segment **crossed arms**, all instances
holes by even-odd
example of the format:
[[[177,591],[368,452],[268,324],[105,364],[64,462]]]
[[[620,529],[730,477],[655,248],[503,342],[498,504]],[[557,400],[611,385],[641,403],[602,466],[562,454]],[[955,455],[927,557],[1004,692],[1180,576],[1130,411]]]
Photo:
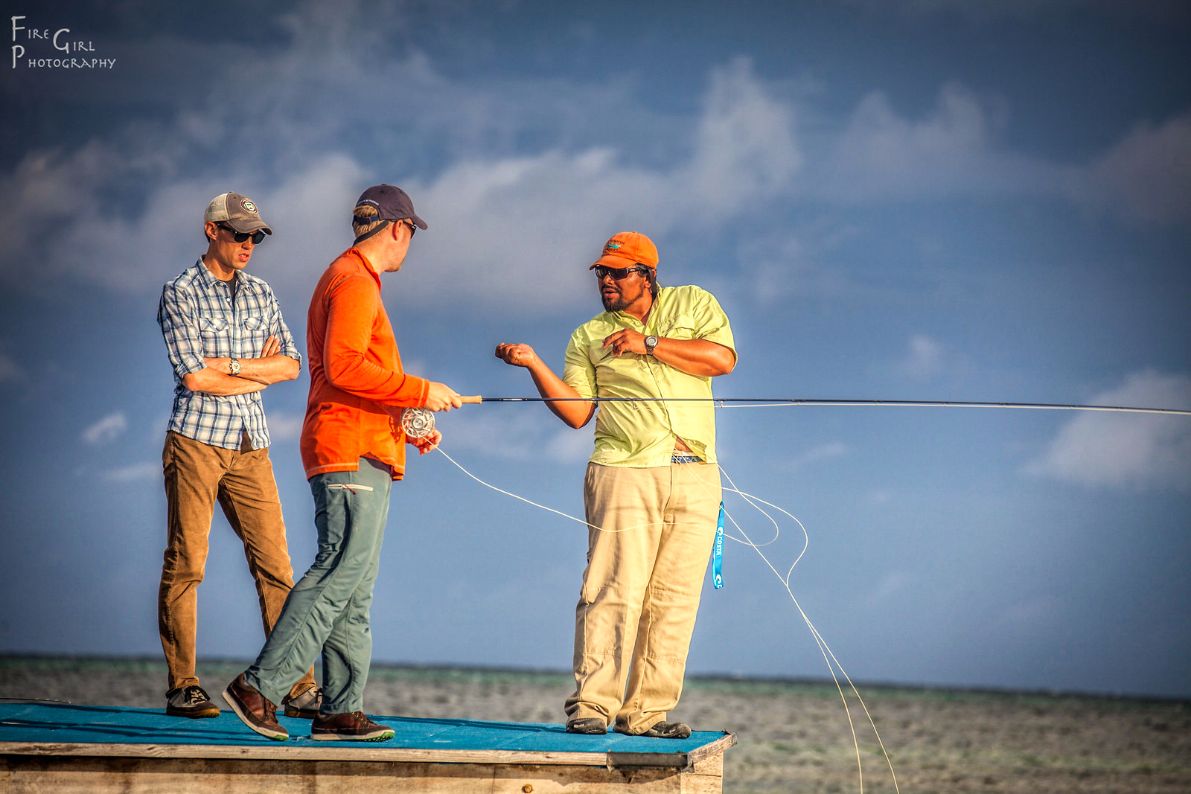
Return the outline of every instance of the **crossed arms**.
[[[241,369],[238,376],[231,375],[230,357],[203,357],[204,369],[183,376],[183,384],[187,389],[221,396],[243,394],[260,391],[273,383],[297,379],[301,367],[297,360],[280,352],[280,342],[276,336],[270,336],[266,341],[259,357],[239,359]]]

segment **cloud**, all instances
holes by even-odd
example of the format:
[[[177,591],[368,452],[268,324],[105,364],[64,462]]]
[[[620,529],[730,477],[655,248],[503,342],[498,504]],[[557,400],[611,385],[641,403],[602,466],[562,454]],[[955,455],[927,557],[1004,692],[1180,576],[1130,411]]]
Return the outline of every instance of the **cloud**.
[[[787,465],[794,468],[798,468],[823,461],[842,457],[848,453],[848,446],[838,440],[817,445],[788,460]]]
[[[272,442],[297,440],[299,438],[304,420],[304,414],[285,411],[266,411],[266,420],[270,436]]]
[[[348,242],[347,214],[357,193],[373,180],[401,181],[433,228],[415,243],[401,287],[415,300],[449,298],[455,306],[492,306],[524,297],[522,282],[507,275],[531,264],[544,266],[535,305],[558,313],[588,298],[584,267],[610,233],[624,227],[647,230],[665,247],[665,236],[678,227],[723,223],[789,189],[802,163],[791,105],[776,99],[743,58],[710,69],[699,112],[669,122],[667,156],[640,163],[640,153],[592,141],[590,118],[607,105],[649,131],[664,122],[614,81],[588,85],[553,77],[515,82],[456,81],[439,74],[425,54],[395,50],[382,28],[400,21],[356,6],[331,15],[309,2],[281,20],[287,46],[237,50],[211,62],[280,87],[253,103],[226,103],[225,91],[197,90],[192,102],[164,121],[135,120],[71,151],[31,150],[0,183],[15,209],[0,221],[6,252],[0,256],[0,276],[28,279],[20,262],[52,226],[55,230],[38,279],[81,279],[119,292],[151,293],[201,253],[199,216],[209,197],[230,188],[253,196],[276,231],[251,266],[278,290],[305,294],[317,274]],[[401,86],[401,103],[377,103],[376,84]],[[68,193],[79,210],[63,224],[57,198]],[[530,133],[546,146],[512,146]],[[129,171],[135,175],[136,201],[127,201]],[[616,126],[606,126],[605,139],[624,140]],[[425,175],[426,163],[443,163],[436,173]],[[96,263],[119,260],[121,267],[96,267]]]
[[[542,407],[540,413],[493,411],[468,415],[463,413],[446,416],[437,424],[444,435],[442,447],[453,456],[456,450],[479,453],[492,458],[517,461],[544,460],[561,463],[580,463],[589,459],[593,446],[592,426],[576,430],[562,427],[560,423]]]
[[[101,477],[104,481],[116,483],[129,483],[142,482],[161,479],[162,469],[160,463],[144,462],[106,470],[102,473]]]
[[[150,294],[199,254],[198,216],[209,197],[230,188],[253,195],[276,230],[252,266],[292,300],[304,300],[315,275],[347,242],[346,207],[361,188],[376,180],[401,181],[433,228],[416,242],[401,288],[414,299],[448,300],[460,308],[497,307],[525,296],[510,272],[538,264],[537,311],[563,313],[588,300],[583,267],[610,233],[623,228],[647,229],[666,248],[673,236],[716,229],[786,197],[851,203],[922,197],[1045,194],[1116,209],[1159,223],[1187,217],[1186,119],[1139,129],[1084,168],[1015,153],[1000,140],[1010,118],[1004,103],[952,82],[941,88],[934,107],[917,117],[898,114],[887,93],[872,91],[834,125],[828,118],[811,152],[799,135],[798,118],[824,114],[782,97],[742,58],[709,68],[697,112],[663,114],[634,94],[633,71],[586,83],[561,77],[453,79],[416,47],[400,10],[352,4],[331,11],[313,1],[275,18],[273,47],[222,41],[206,60],[205,83],[185,84],[187,102],[174,111],[122,121],[75,148],[40,147],[26,152],[0,181],[13,210],[0,218],[0,277],[45,292],[65,278],[134,294]],[[770,235],[753,270],[769,296],[785,289],[840,290],[840,283],[819,266],[821,250],[804,236]],[[194,39],[150,37],[137,51],[142,62],[202,52]],[[275,88],[252,103],[229,103],[224,88],[246,73]],[[72,195],[72,217],[62,220],[60,196]],[[35,252],[41,265],[33,277],[22,265]],[[146,92],[168,108],[154,86]],[[620,119],[634,119],[628,133]]]
[[[1059,198],[1130,220],[1160,224],[1180,223],[1191,219],[1191,112],[1159,124],[1140,123],[1105,151],[1081,163],[1055,162],[1013,151],[1000,140],[1009,123],[1008,107],[1002,100],[982,97],[954,81],[941,87],[934,109],[916,119],[898,114],[884,91],[871,92],[860,101],[835,139],[827,144],[822,166],[802,183],[805,195],[850,203],[957,196],[1043,196]]]
[[[81,437],[84,442],[94,446],[110,442],[124,433],[128,425],[127,420],[123,412],[115,412],[104,417],[86,428],[82,432]]]
[[[1191,114],[1184,114],[1156,127],[1149,123],[1140,124],[1123,139],[1071,180],[1071,192],[1075,200],[1101,210],[1115,211],[1132,220],[1159,223],[1185,223],[1191,220]]]
[[[752,301],[768,307],[796,298],[837,298],[852,297],[872,290],[870,285],[851,282],[838,267],[833,266],[831,259],[835,250],[855,234],[855,229],[848,224],[835,221],[814,220],[791,230],[760,231],[745,237],[738,246],[736,258],[747,277],[729,282],[728,289],[743,293]]]
[[[963,195],[976,196],[1003,193],[1028,193],[1059,190],[1060,168],[1043,161],[1018,155],[999,146],[996,139],[1008,123],[1008,114],[1003,102],[982,99],[961,84],[951,83],[941,87],[934,110],[918,120],[899,115],[884,92],[871,92],[859,102],[825,158],[824,173],[808,181],[808,190],[825,198],[850,202]]]
[[[880,606],[906,589],[913,582],[913,578],[907,571],[892,571],[882,576],[869,594],[867,600],[870,606]]]
[[[1191,492],[1191,422],[1184,416],[1087,413],[1068,421],[1040,455],[1024,467],[1027,474],[1085,486],[1142,489],[1171,488]],[[1092,396],[1090,404],[1187,409],[1191,406],[1191,377],[1150,371],[1131,374],[1120,387]]]
[[[15,382],[23,380],[25,376],[23,370],[11,356],[0,350],[0,383]]]
[[[908,342],[908,348],[904,356],[898,364],[898,368],[904,375],[916,379],[926,379],[931,378],[939,374],[943,367],[944,349],[941,343],[924,334],[913,334]]]
[[[692,157],[669,168],[648,168],[627,163],[618,150],[596,147],[574,152],[552,150],[534,156],[496,159],[475,158],[455,163],[436,179],[411,186],[420,211],[441,234],[432,233],[418,240],[417,261],[423,263],[410,271],[406,287],[415,298],[444,297],[474,305],[503,304],[523,298],[524,282],[508,276],[532,263],[548,264],[535,281],[535,304],[566,308],[587,299],[585,263],[593,260],[608,234],[625,227],[647,230],[665,254],[666,235],[685,224],[725,222],[767,198],[791,189],[802,159],[795,139],[792,110],[768,94],[745,60],[714,69],[695,132]],[[514,245],[509,229],[516,229]]]

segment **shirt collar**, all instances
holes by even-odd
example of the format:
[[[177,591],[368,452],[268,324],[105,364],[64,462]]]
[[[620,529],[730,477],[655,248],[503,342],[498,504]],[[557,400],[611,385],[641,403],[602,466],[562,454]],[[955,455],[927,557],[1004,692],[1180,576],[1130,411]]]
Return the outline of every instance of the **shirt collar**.
[[[372,265],[365,255],[357,248],[353,246],[347,252],[348,255],[353,255],[357,257],[365,271],[372,276],[377,285],[378,289],[382,288],[379,274]]]
[[[204,283],[208,289],[221,285],[231,289],[234,282],[241,286],[246,283],[246,279],[241,279],[238,270],[233,276],[232,281],[224,282],[215,277],[206,266],[201,257],[196,261],[196,266]]]

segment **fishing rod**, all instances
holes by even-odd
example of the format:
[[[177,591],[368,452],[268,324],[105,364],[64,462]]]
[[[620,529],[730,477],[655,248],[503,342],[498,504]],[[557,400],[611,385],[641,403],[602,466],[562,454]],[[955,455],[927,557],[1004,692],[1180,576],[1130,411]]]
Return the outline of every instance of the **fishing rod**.
[[[843,399],[714,397],[553,397],[468,395],[460,397],[463,404],[580,402],[595,403],[633,403],[678,402],[710,403],[720,408],[839,407],[1007,409],[1027,410],[1123,413],[1191,416],[1191,410],[1166,408],[1077,404],[1007,402]],[[410,408],[403,412],[402,425],[407,435],[414,438],[424,437],[435,431],[434,413],[424,408]]]
[[[756,408],[794,406],[815,407],[863,407],[1004,409],[1104,412],[1177,415],[1191,416],[1191,409],[1079,404],[971,401],[938,401],[847,399],[713,397],[551,397],[470,395],[461,398],[464,404],[494,403],[565,402],[601,403],[688,402],[710,403],[722,408]]]

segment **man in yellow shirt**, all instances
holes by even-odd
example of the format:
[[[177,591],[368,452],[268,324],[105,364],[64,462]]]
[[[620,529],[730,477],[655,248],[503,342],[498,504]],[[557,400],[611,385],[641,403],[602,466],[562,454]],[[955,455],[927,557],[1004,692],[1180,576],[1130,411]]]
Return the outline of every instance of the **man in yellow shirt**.
[[[596,414],[595,448],[585,475],[584,495],[589,534],[588,562],[577,607],[574,653],[575,691],[566,702],[568,732],[604,733],[611,722],[620,733],[667,738],[688,738],[690,726],[667,719],[679,698],[704,575],[714,539],[721,488],[715,453],[715,422],[710,379],[733,371],[737,358],[728,319],[712,294],[696,286],[660,287],[657,280],[658,252],[645,234],[624,231],[610,238],[593,266],[605,311],[577,328],[569,340],[561,379],[525,344],[498,344],[495,355],[509,364],[527,368],[550,410],[569,426],[579,429]]]

